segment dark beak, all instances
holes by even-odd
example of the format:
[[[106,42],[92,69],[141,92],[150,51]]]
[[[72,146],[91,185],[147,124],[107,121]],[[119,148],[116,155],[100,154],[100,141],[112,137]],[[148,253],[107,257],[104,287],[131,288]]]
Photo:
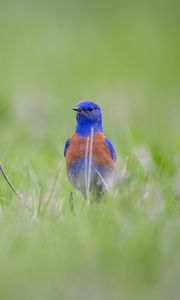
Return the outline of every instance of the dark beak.
[[[73,110],[77,112],[81,112],[82,111],[78,106],[74,106],[76,107],[73,107]]]

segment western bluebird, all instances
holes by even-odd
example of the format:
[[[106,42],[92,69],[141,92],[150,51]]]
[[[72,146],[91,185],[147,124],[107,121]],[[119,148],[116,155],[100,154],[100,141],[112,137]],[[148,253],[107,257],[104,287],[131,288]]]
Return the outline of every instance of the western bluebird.
[[[78,103],[73,109],[76,113],[76,119],[77,123],[75,133],[71,137],[67,139],[64,148],[64,155],[66,160],[67,174],[70,181],[83,195],[86,200],[90,191],[95,190],[98,195],[102,195],[113,182],[115,174],[115,168],[116,154],[112,144],[104,134],[102,123],[102,115],[100,106],[95,103],[88,100],[85,100]]]

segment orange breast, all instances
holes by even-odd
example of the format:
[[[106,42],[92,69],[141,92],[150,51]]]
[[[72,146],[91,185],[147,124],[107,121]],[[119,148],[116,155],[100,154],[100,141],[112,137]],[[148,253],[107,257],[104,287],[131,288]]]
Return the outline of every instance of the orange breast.
[[[74,160],[84,159],[86,155],[90,155],[90,143],[87,137],[81,137],[76,134],[73,134],[70,139],[70,144],[66,152],[66,160],[67,168],[71,167],[71,162]],[[92,152],[92,158],[95,164],[100,165],[106,165],[112,168],[114,168],[114,161],[112,160],[110,152],[107,146],[104,141],[104,135],[102,132],[98,132],[93,135]]]

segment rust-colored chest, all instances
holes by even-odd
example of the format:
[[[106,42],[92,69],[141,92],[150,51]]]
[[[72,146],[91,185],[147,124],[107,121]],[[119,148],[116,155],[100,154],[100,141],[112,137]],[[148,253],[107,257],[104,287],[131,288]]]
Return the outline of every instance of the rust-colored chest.
[[[67,168],[69,168],[70,167],[73,160],[79,160],[84,158],[91,153],[93,162],[98,165],[106,165],[112,167],[114,167],[114,161],[113,161],[109,150],[107,146],[104,141],[104,135],[102,132],[98,132],[93,135],[93,137],[90,142],[90,138],[78,136],[77,134],[73,134],[70,139],[70,143],[66,153],[66,160]]]

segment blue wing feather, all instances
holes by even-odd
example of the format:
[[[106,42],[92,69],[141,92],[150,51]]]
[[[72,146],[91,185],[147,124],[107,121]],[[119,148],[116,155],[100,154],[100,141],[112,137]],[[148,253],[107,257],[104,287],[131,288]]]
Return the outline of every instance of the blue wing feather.
[[[111,143],[107,137],[105,137],[104,140],[106,144],[107,145],[109,150],[111,154],[112,159],[115,161],[116,161],[116,153],[112,143]]]
[[[66,156],[66,152],[68,147],[70,143],[70,138],[68,138],[65,143],[64,148],[64,156]]]

